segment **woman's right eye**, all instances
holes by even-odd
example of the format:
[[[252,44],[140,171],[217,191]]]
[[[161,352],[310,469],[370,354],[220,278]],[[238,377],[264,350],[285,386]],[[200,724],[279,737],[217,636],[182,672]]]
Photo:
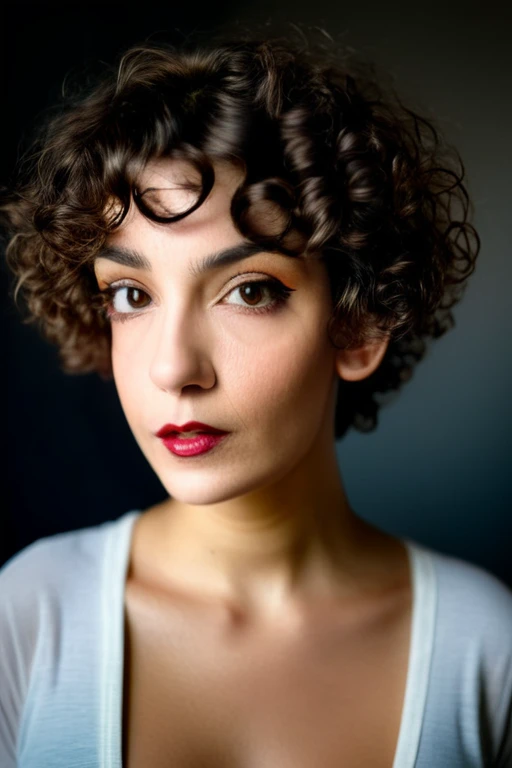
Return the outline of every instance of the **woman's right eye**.
[[[121,315],[135,314],[138,310],[143,309],[150,303],[150,298],[146,292],[141,289],[134,286],[110,286],[107,290],[109,297],[107,309],[108,317],[115,318]]]

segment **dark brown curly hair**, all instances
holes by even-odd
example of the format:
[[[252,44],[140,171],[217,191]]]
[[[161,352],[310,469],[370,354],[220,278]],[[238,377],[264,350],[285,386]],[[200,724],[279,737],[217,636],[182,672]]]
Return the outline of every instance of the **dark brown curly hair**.
[[[244,181],[232,198],[231,213],[236,227],[249,240],[291,255],[319,255],[326,260],[334,305],[328,331],[335,346],[353,349],[387,335],[391,338],[383,361],[373,374],[359,382],[340,381],[335,428],[338,439],[352,426],[362,432],[374,430],[384,395],[398,389],[424,355],[427,339],[441,336],[455,323],[450,309],[459,300],[480,248],[479,236],[467,219],[470,206],[460,154],[442,140],[433,122],[404,105],[393,89],[387,89],[372,75],[375,65],[351,61],[337,53],[276,39],[228,40],[192,47],[141,45],[127,50],[116,68],[108,71],[84,93],[66,98],[43,128],[33,150],[20,166],[18,179],[10,190],[3,190],[0,205],[8,240],[5,257],[16,278],[14,295],[26,298],[27,321],[38,320],[46,337],[59,346],[64,369],[69,372],[95,371],[110,377],[110,329],[91,265],[109,234],[121,224],[132,202],[153,221],[169,223],[187,215],[205,200],[215,181],[212,160],[230,161],[244,169]],[[188,160],[198,180],[188,186],[198,198],[188,211],[156,210],[147,191],[138,188],[137,180],[148,161],[165,156]],[[262,210],[270,205],[279,210],[280,231],[264,231]]]

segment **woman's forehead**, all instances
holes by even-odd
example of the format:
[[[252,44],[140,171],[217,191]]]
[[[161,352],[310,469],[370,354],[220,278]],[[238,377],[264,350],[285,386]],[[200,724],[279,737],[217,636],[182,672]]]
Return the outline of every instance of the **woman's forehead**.
[[[145,195],[146,201],[164,209],[169,209],[170,213],[186,210],[194,204],[202,188],[202,180],[199,171],[191,164],[179,159],[166,158],[150,161],[141,173],[137,182],[137,187],[141,195]],[[233,194],[243,180],[244,176],[241,170],[235,166],[225,161],[216,161],[212,163],[215,176],[215,180],[212,190],[205,201],[198,210],[205,208],[229,208]],[[152,194],[152,200],[147,201],[148,194]]]
[[[178,221],[167,223],[155,222],[144,215],[133,201],[129,211],[121,226],[109,235],[105,249],[130,251],[141,256],[139,260],[161,265],[168,269],[169,256],[173,257],[173,269],[187,268],[187,273],[195,277],[200,277],[207,272],[214,275],[216,269],[202,270],[199,266],[224,252],[247,251],[246,258],[260,254],[258,262],[267,267],[285,263],[295,272],[316,268],[304,263],[319,260],[313,258],[305,260],[300,251],[294,256],[286,256],[274,248],[257,247],[254,242],[247,241],[236,227],[231,215],[231,201],[236,190],[245,178],[242,170],[231,163],[216,160],[213,164],[215,175],[215,182],[209,195],[197,209]],[[193,190],[187,189],[186,185],[195,184],[200,189],[201,177],[198,171],[188,162],[178,159],[168,158],[150,161],[137,181],[138,189],[144,194],[148,203],[157,214],[164,216],[190,208],[197,199],[198,189]],[[259,212],[266,224],[276,218],[275,204],[264,200]],[[230,263],[229,258],[219,261],[219,267]]]

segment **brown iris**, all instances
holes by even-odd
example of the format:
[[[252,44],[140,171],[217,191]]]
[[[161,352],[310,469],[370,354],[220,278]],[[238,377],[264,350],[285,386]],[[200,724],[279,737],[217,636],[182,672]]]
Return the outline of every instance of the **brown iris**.
[[[127,293],[127,300],[130,305],[135,309],[141,308],[145,306],[149,297],[144,293],[145,292],[135,287],[126,287]]]
[[[262,296],[263,290],[261,284],[254,282],[240,287],[239,289],[241,292],[244,300],[249,304],[258,304],[262,300]]]

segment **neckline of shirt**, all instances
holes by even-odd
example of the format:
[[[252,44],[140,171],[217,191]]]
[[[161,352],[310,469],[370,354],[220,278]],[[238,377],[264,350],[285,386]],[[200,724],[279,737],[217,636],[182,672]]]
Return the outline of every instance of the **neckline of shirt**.
[[[122,768],[122,714],[124,653],[124,595],[133,525],[141,510],[132,510],[111,522],[106,536],[103,579],[105,587],[102,593],[102,661],[101,722],[103,726],[99,744],[100,768]],[[411,572],[412,598],[411,634],[405,692],[398,738],[392,768],[414,768],[418,749],[428,689],[431,662],[434,644],[437,589],[432,552],[413,541],[404,537],[403,542],[407,550]]]

